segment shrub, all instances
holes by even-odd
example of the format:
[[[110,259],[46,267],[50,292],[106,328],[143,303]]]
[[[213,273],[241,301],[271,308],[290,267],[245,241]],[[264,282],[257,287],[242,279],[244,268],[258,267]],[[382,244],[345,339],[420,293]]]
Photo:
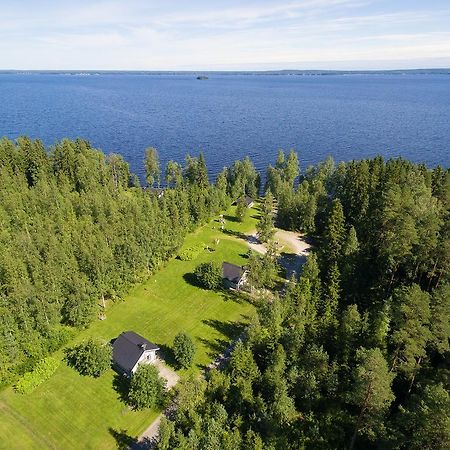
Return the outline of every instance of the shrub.
[[[38,363],[33,370],[24,374],[18,381],[14,386],[16,391],[23,394],[28,394],[32,392],[41,384],[50,378],[59,366],[61,361],[52,357],[48,357],[38,362]]]
[[[67,360],[70,365],[77,370],[80,374],[94,377],[98,377],[110,367],[112,355],[112,348],[110,344],[97,340],[91,339],[86,342],[79,345],[67,351]]]
[[[183,250],[178,254],[178,258],[183,261],[190,261],[196,258],[204,248],[204,245],[196,245],[198,246],[193,246],[186,248]]]
[[[165,398],[165,380],[159,376],[158,368],[150,364],[141,364],[131,379],[128,399],[131,405],[138,410],[146,408],[150,408],[163,405]]]
[[[194,272],[199,285],[207,289],[215,289],[219,288],[222,282],[222,270],[219,264],[212,262],[206,262],[208,263],[203,263],[196,267],[195,272]]]
[[[173,350],[176,362],[179,366],[183,368],[189,368],[192,364],[195,352],[195,347],[193,342],[191,338],[185,332],[179,332],[175,337],[173,346]]]

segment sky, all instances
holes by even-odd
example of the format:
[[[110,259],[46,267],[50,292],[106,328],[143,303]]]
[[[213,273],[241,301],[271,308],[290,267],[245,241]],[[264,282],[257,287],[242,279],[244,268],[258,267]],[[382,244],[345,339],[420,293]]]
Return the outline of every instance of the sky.
[[[284,69],[382,69],[450,67],[450,0],[256,0],[134,0],[118,1],[88,0],[0,0],[0,69],[37,70],[269,70]]]

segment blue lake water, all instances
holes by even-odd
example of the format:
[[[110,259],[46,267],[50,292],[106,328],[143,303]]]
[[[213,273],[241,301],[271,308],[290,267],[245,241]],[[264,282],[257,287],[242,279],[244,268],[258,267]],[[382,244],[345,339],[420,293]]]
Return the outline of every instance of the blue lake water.
[[[273,161],[279,148],[297,150],[303,167],[332,155],[336,161],[364,158],[380,154],[387,158],[400,156],[431,165],[449,165],[450,145],[450,75],[346,75],[312,76],[274,75],[235,75],[213,74],[203,81],[190,74],[169,75],[105,74],[85,76],[60,74],[0,74],[0,136],[16,137],[24,135],[42,139],[47,146],[64,137],[82,137],[107,153],[120,152],[130,164],[132,169],[142,176],[142,161],[144,149],[149,146],[157,147],[163,165],[170,159],[182,161],[187,151],[194,155],[203,150],[212,176],[236,159],[249,155],[260,170]]]

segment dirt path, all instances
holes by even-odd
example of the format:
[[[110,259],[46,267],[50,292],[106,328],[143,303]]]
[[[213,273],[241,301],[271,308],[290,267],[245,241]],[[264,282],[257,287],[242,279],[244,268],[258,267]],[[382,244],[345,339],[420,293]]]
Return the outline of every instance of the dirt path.
[[[157,359],[154,365],[158,368],[160,376],[166,380],[167,384],[167,388],[169,389],[176,385],[180,378],[178,374],[174,371],[168,368],[161,359]]]
[[[163,416],[168,416],[174,412],[174,406],[172,403],[164,412],[160,414],[140,436],[138,442],[131,448],[134,450],[152,449],[156,445],[156,441],[158,437],[160,423]],[[226,349],[221,353],[207,366],[207,370],[217,369],[223,366],[230,356],[232,351],[238,340],[242,339],[245,333],[243,333],[232,341]],[[160,375],[167,379],[167,388],[173,387],[179,380],[179,376],[174,372],[169,369],[159,360],[155,363],[160,370]],[[166,373],[170,378],[170,382],[166,375]]]
[[[274,240],[284,247],[279,260],[280,264],[285,268],[288,279],[304,263],[312,245],[306,241],[304,236],[297,233],[284,230],[277,230],[274,236]],[[150,449],[154,447],[158,436],[160,423],[163,415],[167,415],[173,412],[173,405],[170,405],[167,410],[160,414],[140,436],[138,442],[132,449]],[[226,361],[229,357],[237,341],[244,336],[241,335],[231,342],[229,346],[208,365],[208,369],[213,369],[223,366]],[[167,387],[171,388],[178,382],[179,376],[165,365],[162,361],[158,360],[157,365],[161,375],[167,380]],[[247,237],[247,244],[251,249],[265,255],[267,250],[264,244],[259,242],[256,235],[256,231],[252,231]]]
[[[306,240],[304,235],[294,232],[283,230],[277,230],[275,234],[275,239],[282,244],[284,244],[292,250],[293,250],[295,254],[307,256],[310,251],[311,246]]]
[[[160,422],[163,415],[167,415],[172,408],[171,404],[167,409],[156,418],[150,425],[139,437],[138,442],[134,445],[132,447],[133,450],[145,449],[149,449],[153,448],[156,442],[158,435]],[[176,385],[180,378],[178,374],[169,368],[164,363],[161,359],[157,359],[154,365],[158,368],[160,376],[166,380],[167,384],[167,388],[169,389]]]
[[[295,232],[278,229],[275,233],[274,240],[280,244],[288,248],[298,255],[307,255],[311,249],[311,245],[306,241],[305,236],[299,233]],[[249,247],[254,250],[262,254],[265,254],[267,250],[264,244],[260,243],[257,238],[256,229],[247,236],[247,242]]]
[[[292,275],[296,275],[300,267],[305,263],[307,255],[310,252],[311,246],[307,241],[304,235],[294,232],[279,229],[275,232],[274,239],[282,248],[282,252],[278,260],[281,265],[286,270],[286,278],[290,278]],[[260,243],[257,238],[256,231],[254,231],[247,236],[247,243],[250,248],[251,249],[261,254],[265,254],[267,250],[265,244]]]
[[[232,352],[235,346],[238,341],[243,339],[245,334],[245,331],[242,333],[230,343],[226,349],[216,357],[214,361],[210,363],[207,367],[208,370],[217,369],[219,369],[223,367],[231,355]]]

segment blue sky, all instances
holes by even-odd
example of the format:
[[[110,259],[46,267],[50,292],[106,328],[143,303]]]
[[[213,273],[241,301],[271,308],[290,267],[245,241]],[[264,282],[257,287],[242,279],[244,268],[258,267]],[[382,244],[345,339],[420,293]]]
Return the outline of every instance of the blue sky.
[[[0,49],[2,69],[101,69],[142,70],[254,70],[294,68],[303,69],[360,69],[438,67],[450,67],[450,0],[294,0],[288,1],[262,0],[258,1],[214,0],[137,0],[115,1],[87,0],[0,0]]]

